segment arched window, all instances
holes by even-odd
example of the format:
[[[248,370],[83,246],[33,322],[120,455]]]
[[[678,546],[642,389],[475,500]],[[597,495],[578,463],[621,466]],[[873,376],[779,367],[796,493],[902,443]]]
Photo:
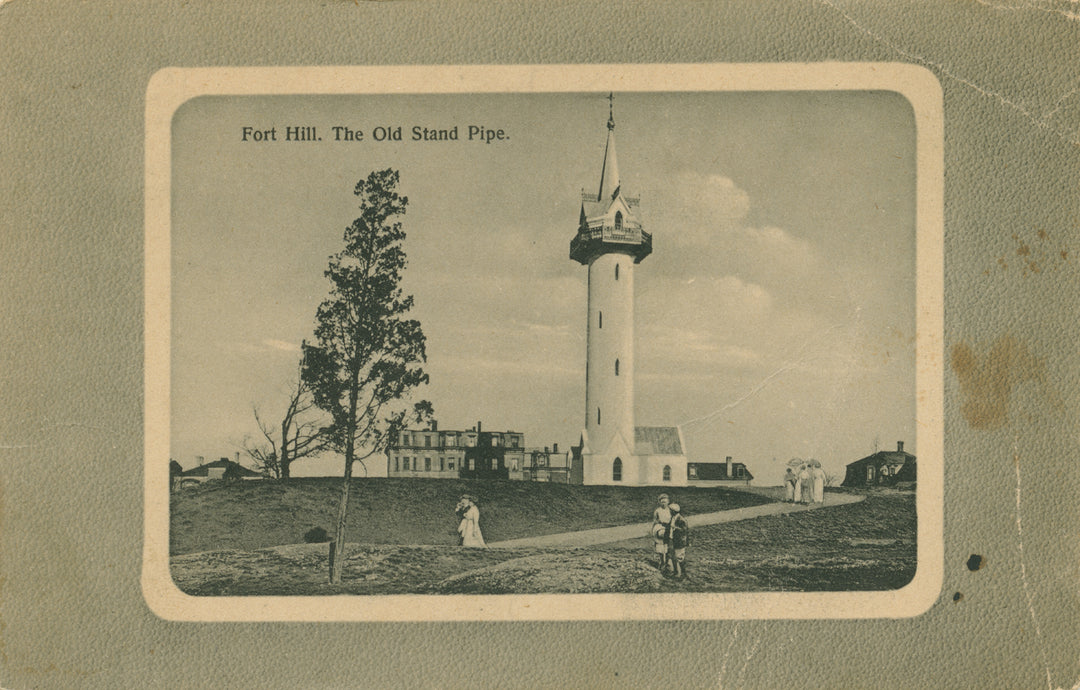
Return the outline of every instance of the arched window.
[[[622,463],[621,459],[617,457],[614,461],[612,467],[612,477],[613,481],[622,481]]]
[[[619,374],[619,361],[617,358],[615,361],[615,375],[618,376]]]
[[[619,266],[617,263],[615,267],[614,275],[616,282],[619,278]]]
[[[601,425],[601,412],[599,406],[597,409],[597,425]]]
[[[598,314],[598,327],[602,329],[603,323],[602,312],[601,310]]]
[[[615,213],[614,226],[616,231],[621,231],[623,224],[623,219],[621,211],[617,211],[616,215]]]
[[[663,468],[662,478],[665,482],[671,480],[671,469],[670,465],[665,465]]]

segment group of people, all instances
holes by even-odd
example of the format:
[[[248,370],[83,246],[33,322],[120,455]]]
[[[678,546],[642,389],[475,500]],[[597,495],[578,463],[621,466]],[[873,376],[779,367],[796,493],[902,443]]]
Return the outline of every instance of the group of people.
[[[824,502],[824,491],[826,475],[819,461],[813,460],[798,465],[798,472],[794,471],[792,467],[788,467],[784,478],[786,490],[785,501],[806,504]]]
[[[468,495],[462,495],[455,509],[458,521],[459,545],[469,547],[486,547],[479,524],[480,516],[475,497]]]
[[[654,543],[654,550],[658,558],[658,567],[661,573],[671,572],[675,577],[683,578],[687,577],[685,561],[686,550],[690,541],[689,526],[677,503],[672,503],[668,494],[661,494],[658,501],[659,505],[654,511],[651,533]]]

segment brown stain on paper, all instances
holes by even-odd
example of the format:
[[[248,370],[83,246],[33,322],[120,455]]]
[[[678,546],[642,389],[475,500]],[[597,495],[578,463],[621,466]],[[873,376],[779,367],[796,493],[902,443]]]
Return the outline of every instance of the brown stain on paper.
[[[956,343],[951,350],[950,364],[958,378],[963,396],[960,412],[974,429],[987,430],[999,428],[1008,421],[1008,404],[1011,393],[1018,384],[1031,380],[1042,381],[1044,374],[1044,364],[1032,355],[1026,346],[1011,335],[1006,334],[995,341],[984,356],[966,343]]]

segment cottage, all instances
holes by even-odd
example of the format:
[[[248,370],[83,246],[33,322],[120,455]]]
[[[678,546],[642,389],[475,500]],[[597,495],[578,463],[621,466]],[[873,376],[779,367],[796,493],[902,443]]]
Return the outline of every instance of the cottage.
[[[262,474],[242,466],[238,462],[223,457],[216,461],[203,464],[189,470],[181,472],[176,479],[181,487],[192,486],[196,484],[214,480],[230,479],[251,480],[264,478]]]
[[[691,462],[687,464],[688,484],[698,486],[749,486],[754,477],[743,462],[733,462],[731,456],[727,456],[724,463],[714,462]]]
[[[845,478],[841,486],[846,487],[893,486],[899,483],[914,483],[916,479],[916,457],[903,449],[903,441],[899,441],[895,451],[881,451],[853,462],[847,465]]]

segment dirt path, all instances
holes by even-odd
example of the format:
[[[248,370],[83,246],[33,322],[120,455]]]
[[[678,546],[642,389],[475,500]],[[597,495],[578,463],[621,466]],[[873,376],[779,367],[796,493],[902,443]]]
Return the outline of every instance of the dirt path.
[[[651,527],[650,521],[628,525],[515,539],[488,543],[488,547],[499,548],[526,547],[580,547],[622,541],[647,536]],[[691,527],[698,527],[748,519],[766,515],[784,514],[854,503],[864,500],[864,495],[840,493],[825,493],[825,503],[808,505],[780,502],[723,511],[688,516],[687,520]]]

